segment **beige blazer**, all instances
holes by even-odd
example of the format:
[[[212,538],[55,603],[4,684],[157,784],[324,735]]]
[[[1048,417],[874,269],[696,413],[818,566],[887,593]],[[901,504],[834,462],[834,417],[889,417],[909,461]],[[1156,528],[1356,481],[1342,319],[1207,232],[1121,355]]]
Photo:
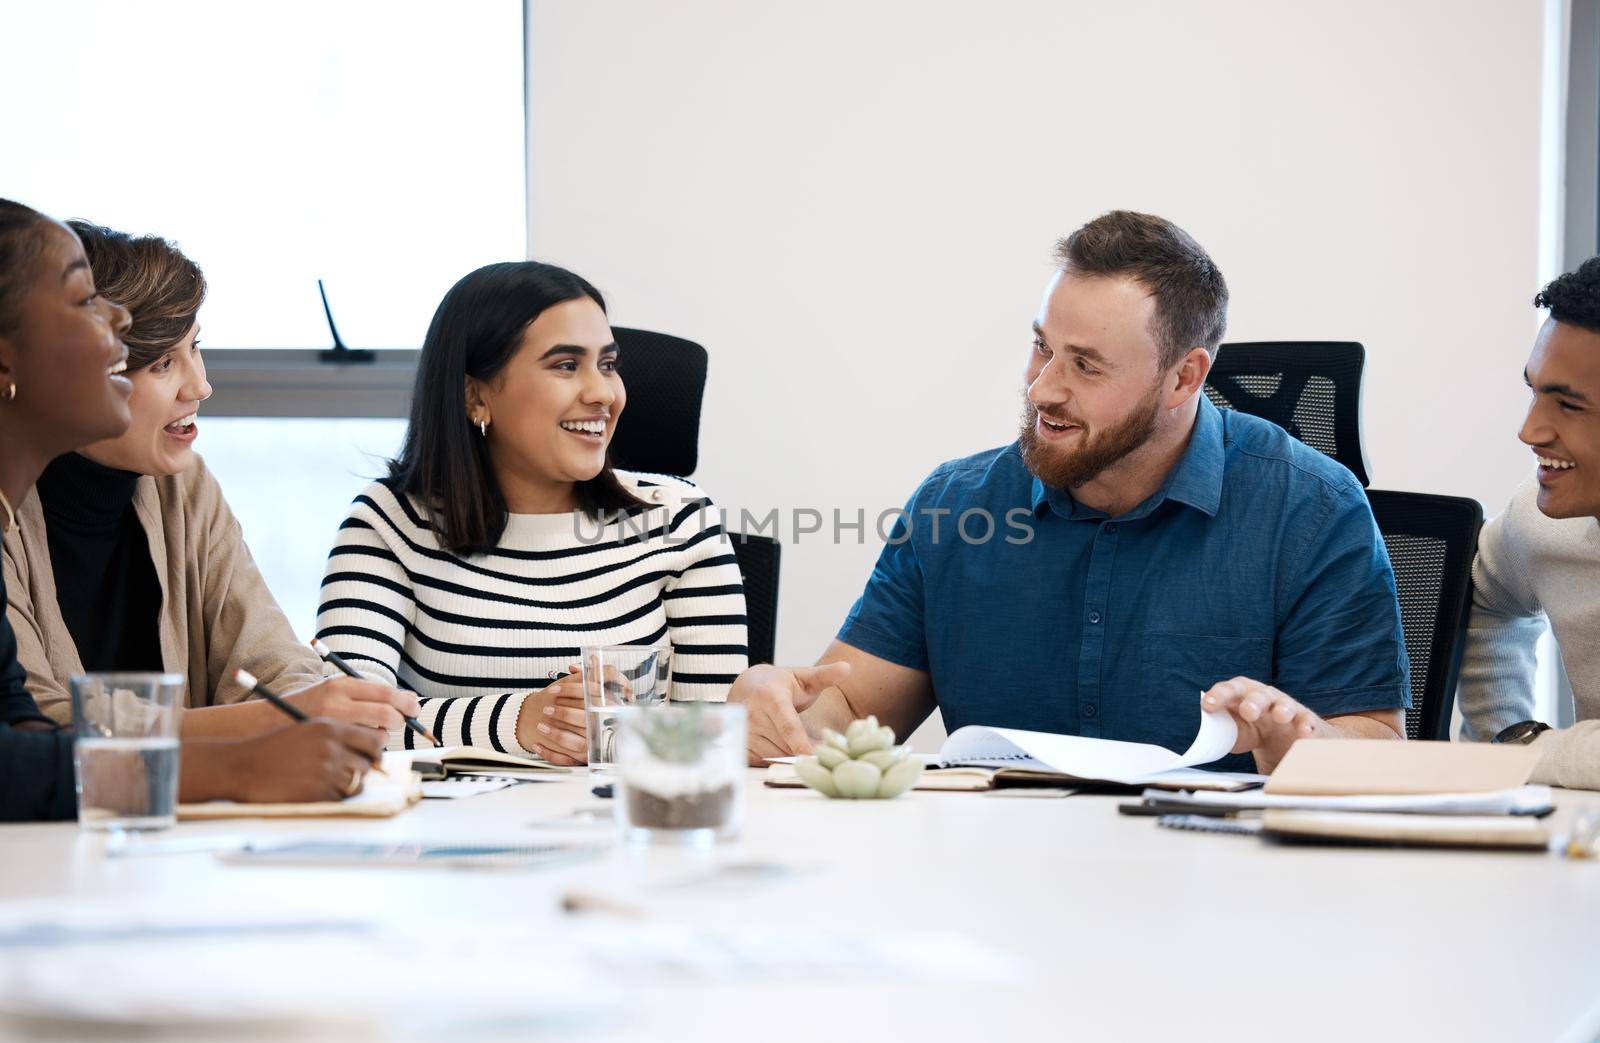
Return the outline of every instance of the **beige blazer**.
[[[185,706],[198,707],[239,702],[249,695],[232,678],[243,667],[283,695],[304,688],[326,675],[321,661],[296,636],[257,569],[216,480],[198,457],[191,469],[175,477],[141,477],[132,504],[146,535],[163,596],[158,627],[163,669],[186,676]],[[17,526],[3,537],[4,580],[10,597],[7,612],[17,638],[19,659],[28,673],[27,686],[44,713],[65,725],[71,722],[69,677],[84,670],[78,651],[60,611],[46,536],[44,514],[35,490],[17,507]]]

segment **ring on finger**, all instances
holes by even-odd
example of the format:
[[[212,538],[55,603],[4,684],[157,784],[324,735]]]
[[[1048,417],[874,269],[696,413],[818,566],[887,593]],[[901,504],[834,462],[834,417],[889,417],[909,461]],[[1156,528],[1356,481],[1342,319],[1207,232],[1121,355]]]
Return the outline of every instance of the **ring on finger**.
[[[359,790],[361,786],[361,775],[360,771],[356,769],[352,769],[348,780],[341,792],[347,797],[355,795]]]

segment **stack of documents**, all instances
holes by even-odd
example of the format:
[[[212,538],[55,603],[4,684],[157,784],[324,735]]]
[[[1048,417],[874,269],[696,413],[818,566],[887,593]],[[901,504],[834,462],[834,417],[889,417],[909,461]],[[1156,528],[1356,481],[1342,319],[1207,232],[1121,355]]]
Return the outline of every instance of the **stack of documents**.
[[[1528,747],[1456,743],[1311,738],[1294,744],[1262,791],[1246,793],[1144,792],[1142,813],[1183,816],[1183,820],[1162,823],[1189,829],[1205,828],[1194,816],[1259,817],[1259,836],[1286,842],[1546,849],[1553,837],[1541,819],[1553,809],[1551,788],[1526,784],[1541,753]]]

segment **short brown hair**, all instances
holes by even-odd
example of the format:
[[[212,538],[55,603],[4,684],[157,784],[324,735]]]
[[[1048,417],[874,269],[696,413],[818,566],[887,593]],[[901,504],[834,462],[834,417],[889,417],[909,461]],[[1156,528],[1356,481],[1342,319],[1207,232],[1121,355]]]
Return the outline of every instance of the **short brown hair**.
[[[1152,332],[1158,345],[1161,367],[1174,366],[1192,347],[1201,346],[1213,355],[1225,334],[1228,292],[1223,275],[1207,253],[1188,233],[1162,217],[1119,209],[1097,217],[1057,243],[1054,258],[1062,270],[1088,276],[1129,276],[1146,288],[1155,301]]]
[[[128,348],[128,371],[136,371],[156,362],[188,333],[204,300],[207,286],[201,269],[169,241],[156,235],[135,236],[76,219],[67,222],[82,242],[99,293],[130,311],[133,323],[122,339]]]

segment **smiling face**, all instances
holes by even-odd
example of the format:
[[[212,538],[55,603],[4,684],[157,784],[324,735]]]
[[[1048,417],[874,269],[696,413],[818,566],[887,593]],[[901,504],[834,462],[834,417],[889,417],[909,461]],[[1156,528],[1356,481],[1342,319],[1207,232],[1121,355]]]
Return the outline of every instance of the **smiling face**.
[[[586,297],[552,305],[525,327],[518,347],[503,369],[489,381],[467,380],[467,413],[472,422],[489,421],[486,439],[495,475],[512,514],[570,510],[574,503],[573,483],[594,479],[605,467],[606,451],[627,397],[616,368],[617,346],[604,311],[592,300]]]
[[[1538,508],[1550,518],[1600,517],[1600,334],[1578,326],[1547,319],[1540,331],[1525,370],[1525,378],[1534,396],[1519,436],[1538,458]]]
[[[1020,442],[1024,460],[1030,471],[1051,487],[1072,489],[1094,479],[1143,446],[1156,429],[1166,396],[1151,321],[1156,305],[1144,287],[1130,277],[1084,277],[1064,271],[1051,282],[1034,323],[1034,341],[1024,373],[1026,388]]]
[[[22,298],[13,330],[0,338],[0,393],[13,384],[16,393],[3,407],[16,421],[15,430],[37,436],[58,454],[120,433],[128,427],[131,384],[122,374],[128,356],[121,337],[131,323],[127,311],[99,296],[79,240],[67,227],[51,220],[38,225],[41,246],[32,282]]]
[[[133,388],[130,400],[131,424],[124,435],[86,447],[82,453],[103,465],[146,475],[166,476],[184,473],[193,463],[193,444],[198,434],[197,407],[212,394],[198,344],[199,325],[195,324],[179,342],[149,365],[128,375]]]

